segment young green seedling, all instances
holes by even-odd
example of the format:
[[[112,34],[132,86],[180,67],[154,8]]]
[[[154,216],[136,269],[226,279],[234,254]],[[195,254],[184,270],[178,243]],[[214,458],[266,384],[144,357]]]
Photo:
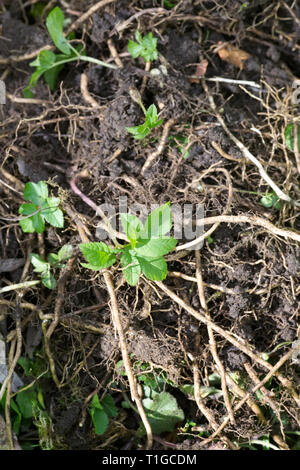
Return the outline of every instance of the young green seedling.
[[[62,11],[59,7],[55,7],[48,15],[46,21],[46,26],[55,46],[57,47],[62,54],[56,54],[49,50],[42,50],[36,60],[30,63],[30,66],[37,67],[31,76],[29,84],[24,91],[24,95],[27,97],[32,97],[31,88],[35,87],[40,77],[43,75],[52,92],[55,87],[56,79],[64,64],[74,61],[80,60],[95,63],[95,64],[115,69],[118,67],[85,55],[81,46],[74,48],[70,41],[74,36],[70,35],[66,38],[63,33],[64,19],[64,15]]]
[[[267,208],[271,208],[280,209],[282,204],[278,197],[274,192],[268,192],[270,193],[266,193],[261,197],[260,202],[263,206]]]
[[[158,56],[157,45],[157,38],[154,38],[151,32],[146,35],[147,36],[142,37],[139,31],[136,29],[135,36],[136,42],[129,40],[128,46],[128,50],[132,57],[135,58],[141,57],[147,62],[157,60]]]
[[[157,107],[153,104],[148,107],[147,111],[144,105],[143,105],[141,97],[139,93],[136,89],[131,89],[130,94],[131,98],[140,106],[145,116],[145,121],[142,125],[130,127],[126,127],[126,130],[132,134],[133,134],[134,138],[140,140],[144,139],[150,132],[154,128],[160,125],[164,121],[158,119]]]
[[[120,260],[123,270],[123,274],[127,282],[132,286],[136,285],[142,272],[149,280],[162,280],[166,278],[167,274],[167,266],[164,256],[175,248],[177,242],[174,238],[164,236],[171,230],[172,224],[172,216],[170,206],[170,202],[151,212],[144,225],[141,220],[134,216],[129,214],[121,214],[121,222],[127,237],[130,243],[126,245],[113,248],[103,242],[84,243],[79,246],[87,262],[81,265],[95,271],[110,267],[117,262],[117,255],[120,255]]]
[[[19,214],[25,216],[19,222],[24,233],[31,233],[35,232],[42,233],[45,228],[45,220],[54,227],[62,228],[64,225],[64,221],[63,212],[59,209],[60,199],[56,197],[48,197],[48,187],[46,183],[42,181],[35,183],[30,182],[25,185],[24,194],[24,199],[30,202],[22,204],[19,209]]]
[[[48,256],[47,261],[43,260],[43,259],[40,255],[33,253],[30,255],[32,265],[34,266],[34,272],[39,273],[43,284],[50,289],[54,289],[56,286],[56,282],[55,278],[51,272],[52,268],[57,268],[61,269],[67,266],[63,263],[71,257],[73,249],[71,245],[64,245],[58,252],[57,254],[51,253]]]

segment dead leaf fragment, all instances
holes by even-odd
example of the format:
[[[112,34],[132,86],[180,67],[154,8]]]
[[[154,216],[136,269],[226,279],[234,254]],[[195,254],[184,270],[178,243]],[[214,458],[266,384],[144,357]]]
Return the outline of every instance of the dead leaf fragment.
[[[241,70],[245,67],[243,62],[250,58],[250,54],[230,44],[219,41],[218,44],[217,48],[215,50],[218,54],[221,59],[222,60],[227,62],[237,67]]]

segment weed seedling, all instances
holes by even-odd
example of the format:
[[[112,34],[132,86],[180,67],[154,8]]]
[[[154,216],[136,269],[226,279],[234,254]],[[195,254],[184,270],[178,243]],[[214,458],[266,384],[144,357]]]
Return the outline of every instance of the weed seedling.
[[[118,67],[85,55],[81,46],[74,48],[70,41],[74,36],[70,35],[67,37],[64,36],[63,29],[65,19],[62,11],[59,7],[55,7],[48,15],[46,21],[46,26],[54,44],[62,54],[56,54],[49,50],[42,50],[36,60],[30,63],[30,66],[37,67],[31,76],[28,87],[24,91],[25,97],[32,97],[31,88],[35,87],[40,77],[44,75],[45,81],[50,87],[51,91],[53,91],[55,87],[57,77],[63,66],[65,64],[69,62],[80,60],[115,69]]]
[[[51,253],[48,256],[47,261],[43,260],[41,256],[32,252],[31,257],[31,262],[34,267],[34,272],[39,273],[43,284],[50,289],[54,289],[56,286],[56,281],[51,271],[54,268],[58,268],[60,269],[65,268],[64,262],[68,260],[71,257],[73,249],[71,245],[64,245],[58,252],[57,254]]]
[[[142,37],[139,31],[137,29],[135,33],[135,38],[137,42],[129,40],[128,46],[128,50],[132,57],[135,58],[141,57],[147,62],[157,60],[158,56],[157,45],[157,38],[154,38],[151,32],[146,35],[147,36]]]
[[[290,125],[289,123],[285,129],[284,135],[285,137],[285,143],[288,148],[293,151],[294,149],[294,134],[295,128],[294,130],[294,125],[291,123]],[[296,127],[297,131],[297,135],[298,151],[300,151],[300,125],[299,125],[297,126]]]
[[[42,233],[45,228],[45,220],[54,227],[62,228],[64,225],[64,221],[63,212],[59,209],[60,199],[56,197],[48,197],[48,187],[46,183],[42,181],[35,183],[30,182],[25,185],[24,194],[24,199],[31,202],[22,204],[19,209],[19,214],[24,215],[24,217],[19,222],[24,233],[31,233],[35,232]]]
[[[110,267],[117,262],[117,255],[120,255],[120,260],[123,270],[123,274],[127,282],[132,286],[136,285],[142,272],[149,280],[162,280],[166,278],[167,274],[167,266],[164,256],[175,248],[177,242],[174,238],[163,236],[171,230],[172,224],[172,217],[169,202],[161,207],[153,211],[147,218],[145,225],[136,217],[132,215],[123,213],[121,216],[122,225],[130,243],[126,245],[113,248],[103,242],[81,243],[80,248],[87,262],[81,265],[95,271]]]
[[[274,208],[278,210],[280,209],[282,204],[278,197],[274,192],[269,192],[271,193],[266,193],[261,197],[260,202],[264,207],[269,208]]]
[[[144,139],[150,132],[154,128],[160,125],[164,121],[161,119],[159,120],[156,106],[154,104],[150,105],[147,111],[142,102],[140,95],[138,91],[134,89],[130,91],[130,95],[135,102],[139,104],[145,116],[145,121],[142,125],[130,127],[126,127],[126,130],[132,134],[136,140],[140,140]]]

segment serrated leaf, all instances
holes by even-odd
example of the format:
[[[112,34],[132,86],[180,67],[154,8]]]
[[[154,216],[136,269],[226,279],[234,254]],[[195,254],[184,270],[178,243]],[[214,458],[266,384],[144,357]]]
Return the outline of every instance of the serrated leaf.
[[[176,400],[170,393],[166,392],[162,392],[155,395],[154,399],[147,398],[143,400],[143,405],[151,427],[154,434],[160,434],[166,431],[170,432],[174,431],[175,425],[179,422],[183,421],[184,417],[184,414],[182,410],[178,405]]]
[[[63,261],[67,260],[71,257],[73,250],[73,249],[72,245],[68,244],[65,244],[58,252],[57,254],[58,258],[59,261]]]
[[[63,33],[64,15],[62,11],[59,7],[55,7],[49,14],[46,21],[46,25],[50,35],[55,45],[59,50],[65,54],[69,55],[71,53],[71,49],[68,42]]]
[[[165,279],[167,275],[167,264],[164,258],[161,257],[157,258],[151,258],[141,257],[137,256],[142,272],[144,273],[147,278],[153,281],[160,281]]]
[[[116,417],[118,414],[118,409],[115,404],[114,400],[111,395],[107,395],[102,399],[101,404],[103,407],[103,409],[109,417]]]
[[[26,183],[24,190],[24,199],[33,203],[39,206],[43,203],[42,202],[46,200],[48,196],[48,188],[46,183],[42,181],[41,181],[37,183],[30,182]]]
[[[137,284],[139,278],[141,273],[141,268],[138,260],[134,255],[131,250],[127,249],[124,249],[124,250],[121,257],[121,263],[124,268],[123,270],[123,274],[126,280],[129,284],[133,286]]]
[[[158,118],[157,109],[155,105],[153,104],[148,107],[146,114],[146,120],[148,123],[150,127],[155,126],[157,122]]]
[[[157,237],[161,237],[166,234],[171,230],[172,226],[172,215],[170,207],[170,203],[169,202],[164,205],[156,209],[149,215],[145,224],[145,229],[141,235],[142,239],[148,239]]]
[[[160,257],[165,255],[174,249],[178,241],[171,237],[168,238],[152,238],[138,243],[135,247],[135,251],[139,256],[155,258]]]
[[[97,270],[106,268],[112,266],[116,261],[116,257],[114,253],[114,250],[104,243],[102,242],[92,242],[90,243],[84,243],[79,245],[82,252],[89,264],[82,264],[82,265],[91,269]]]

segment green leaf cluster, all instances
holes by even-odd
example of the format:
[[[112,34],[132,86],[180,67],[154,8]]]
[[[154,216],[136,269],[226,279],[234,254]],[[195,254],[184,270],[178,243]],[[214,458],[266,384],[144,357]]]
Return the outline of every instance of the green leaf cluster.
[[[135,33],[135,38],[137,42],[129,40],[128,46],[128,50],[132,57],[135,58],[141,57],[147,62],[157,60],[158,56],[157,45],[157,38],[154,38],[151,32],[146,35],[143,38],[137,29]]]
[[[59,7],[55,7],[48,15],[46,21],[46,26],[54,44],[61,53],[57,54],[49,50],[43,50],[34,61],[30,63],[30,66],[35,67],[35,70],[31,76],[29,83],[23,92],[25,97],[33,97],[31,90],[34,86],[35,87],[40,77],[44,75],[45,80],[52,92],[55,87],[57,78],[65,63],[66,63],[78,60],[84,60],[108,67],[113,68],[117,68],[113,65],[107,64],[99,60],[89,57],[84,54],[82,46],[73,47],[70,40],[75,38],[75,34],[73,32],[65,38],[63,31],[65,20],[63,12]]]
[[[109,418],[115,418],[118,414],[118,410],[115,404],[113,399],[110,395],[106,395],[100,402],[97,394],[93,398],[89,410],[94,426],[95,433],[98,435],[102,435],[106,430],[109,424]]]
[[[260,202],[264,207],[269,208],[274,208],[278,210],[281,208],[281,201],[279,200],[277,195],[273,192],[270,192],[265,194],[261,197]]]
[[[130,127],[126,127],[126,130],[132,134],[133,134],[134,138],[138,140],[142,140],[143,139],[149,134],[152,129],[160,125],[163,121],[162,119],[159,120],[156,106],[153,104],[148,107],[145,113],[145,121],[142,125]]]
[[[56,197],[48,197],[48,187],[46,183],[42,181],[35,183],[30,182],[25,185],[24,194],[24,199],[31,202],[22,204],[19,209],[19,214],[26,216],[19,221],[23,232],[28,233],[36,232],[41,233],[45,230],[45,220],[54,227],[62,228],[64,225],[64,221],[63,212],[59,209],[60,199]]]
[[[151,212],[144,225],[141,220],[134,216],[129,214],[121,214],[121,222],[126,235],[130,243],[126,245],[116,248],[112,248],[103,242],[84,243],[79,246],[88,263],[82,263],[83,266],[96,271],[109,267],[117,261],[117,255],[120,254],[120,259],[123,270],[123,274],[127,282],[131,285],[136,285],[142,272],[150,280],[156,281],[165,279],[167,275],[167,266],[164,256],[175,248],[177,242],[174,238],[164,236],[171,230],[172,224],[172,216],[170,206],[170,202]]]
[[[48,256],[47,261],[43,260],[43,258],[39,255],[32,252],[30,258],[31,262],[34,267],[34,272],[39,273],[43,284],[50,289],[54,289],[56,286],[56,282],[55,278],[52,273],[51,270],[56,267],[61,269],[65,267],[64,261],[65,261],[71,257],[73,249],[71,245],[64,245],[58,252],[57,254],[51,253]]]

